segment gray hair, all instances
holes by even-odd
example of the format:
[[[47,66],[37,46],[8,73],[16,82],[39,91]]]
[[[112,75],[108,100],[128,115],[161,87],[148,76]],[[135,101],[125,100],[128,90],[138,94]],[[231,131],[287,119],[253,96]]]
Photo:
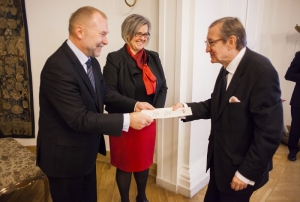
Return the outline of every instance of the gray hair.
[[[137,31],[139,30],[141,26],[146,25],[148,26],[148,32],[150,32],[151,28],[151,22],[145,17],[141,15],[135,14],[131,14],[133,15],[129,15],[123,22],[121,28],[121,35],[124,41],[127,43],[132,40],[132,39]],[[148,38],[147,43],[148,45],[150,37]]]
[[[210,28],[218,24],[222,23],[222,25],[220,31],[220,36],[224,42],[232,35],[236,37],[236,47],[239,51],[240,50],[247,45],[246,31],[245,31],[244,27],[238,18],[234,17],[223,17],[225,18],[221,18],[213,22],[209,27]]]

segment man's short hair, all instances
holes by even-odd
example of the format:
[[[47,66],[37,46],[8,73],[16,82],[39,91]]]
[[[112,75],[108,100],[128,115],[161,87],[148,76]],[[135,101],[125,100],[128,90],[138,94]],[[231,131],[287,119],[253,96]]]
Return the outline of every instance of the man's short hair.
[[[68,29],[70,34],[74,34],[74,30],[76,26],[76,25],[81,24],[86,22],[92,18],[94,13],[99,13],[103,18],[107,19],[107,16],[101,11],[93,7],[87,6],[86,7],[82,7],[77,10],[73,13],[72,14],[69,20],[69,27]]]
[[[209,27],[210,28],[216,25],[221,23],[222,25],[220,31],[220,37],[224,40],[222,41],[227,41],[228,38],[233,35],[234,36],[236,37],[236,47],[239,51],[240,50],[247,45],[246,31],[245,31],[244,27],[238,18],[234,17],[223,17],[225,18],[221,18],[213,22]]]

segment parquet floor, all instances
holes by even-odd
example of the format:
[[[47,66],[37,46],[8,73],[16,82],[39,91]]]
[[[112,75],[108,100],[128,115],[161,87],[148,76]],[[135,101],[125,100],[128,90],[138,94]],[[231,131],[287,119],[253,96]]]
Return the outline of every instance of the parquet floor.
[[[270,174],[270,178],[268,183],[252,195],[250,202],[300,202],[300,153],[298,153],[298,161],[292,162],[287,159],[288,150],[287,145],[281,144],[273,158],[274,167]],[[97,161],[98,195],[98,202],[119,202],[120,199],[117,186],[115,182],[115,168],[108,163]],[[199,202],[203,201],[204,195],[206,190],[206,186],[190,199],[184,196],[169,191],[160,187],[155,184],[155,177],[149,176],[147,188],[147,197],[150,202]],[[133,177],[130,190],[130,201],[135,202],[136,192],[136,186]]]
[[[270,173],[270,179],[268,183],[252,195],[250,202],[300,202],[300,153],[298,153],[298,161],[292,162],[287,159],[288,149],[286,145],[281,144],[273,158],[274,168]],[[98,202],[120,202],[120,199],[117,186],[115,180],[115,174],[116,168],[110,165],[107,161],[100,158],[97,163]],[[202,202],[207,187],[205,187],[190,199],[182,195],[171,192],[156,185],[154,176],[149,176],[147,188],[147,196],[150,202]],[[37,183],[23,189],[11,194],[5,195],[0,197],[0,202],[43,202],[43,183]],[[136,187],[134,179],[133,177],[130,190],[130,198],[131,202],[135,202],[136,192]]]

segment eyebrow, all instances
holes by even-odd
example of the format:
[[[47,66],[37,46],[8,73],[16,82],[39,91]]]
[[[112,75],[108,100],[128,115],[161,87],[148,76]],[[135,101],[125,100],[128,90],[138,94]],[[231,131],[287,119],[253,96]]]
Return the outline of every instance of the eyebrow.
[[[109,31],[105,32],[107,31],[103,31],[99,33],[106,35],[110,32]]]

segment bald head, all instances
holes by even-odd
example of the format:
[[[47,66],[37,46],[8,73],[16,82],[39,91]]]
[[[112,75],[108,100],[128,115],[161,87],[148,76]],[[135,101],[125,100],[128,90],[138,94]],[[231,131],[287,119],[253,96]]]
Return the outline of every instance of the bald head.
[[[101,11],[93,7],[87,6],[86,7],[82,7],[75,11],[71,16],[69,20],[69,33],[70,35],[74,35],[76,26],[80,25],[89,24],[91,20],[92,18],[93,20],[93,15],[96,13],[100,14],[104,19],[107,19],[107,16]]]

